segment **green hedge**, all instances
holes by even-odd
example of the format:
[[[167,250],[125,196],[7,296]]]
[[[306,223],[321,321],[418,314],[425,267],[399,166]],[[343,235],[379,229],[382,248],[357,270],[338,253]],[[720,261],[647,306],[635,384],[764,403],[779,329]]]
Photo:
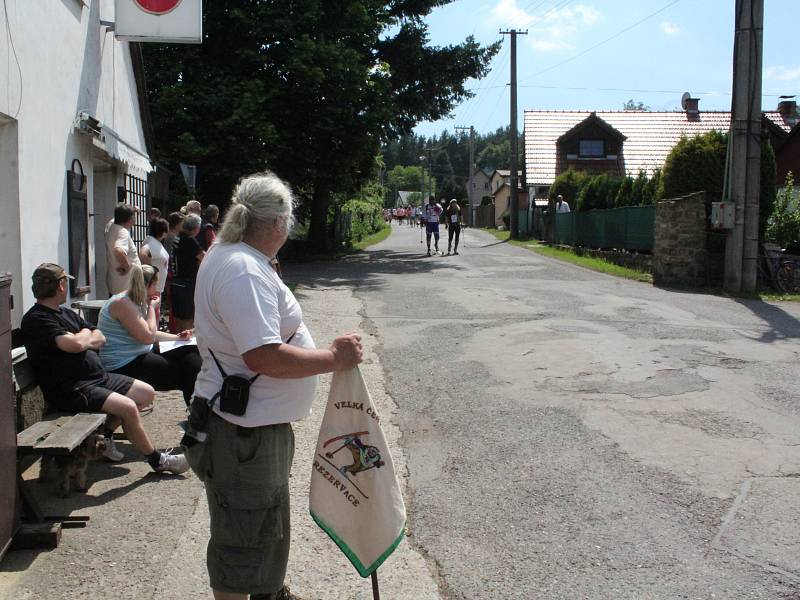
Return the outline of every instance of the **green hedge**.
[[[550,187],[549,198],[554,200],[560,194],[571,207],[579,211],[616,208],[631,206],[649,205],[654,203],[661,176],[660,170],[656,170],[653,176],[649,178],[643,171],[635,177],[618,178],[607,174],[593,175],[570,168],[558,176]]]
[[[358,199],[350,199],[341,206],[341,218],[348,224],[344,227],[341,242],[346,246],[351,246],[368,236],[379,231],[386,226],[383,216],[383,210],[381,206],[369,201]]]

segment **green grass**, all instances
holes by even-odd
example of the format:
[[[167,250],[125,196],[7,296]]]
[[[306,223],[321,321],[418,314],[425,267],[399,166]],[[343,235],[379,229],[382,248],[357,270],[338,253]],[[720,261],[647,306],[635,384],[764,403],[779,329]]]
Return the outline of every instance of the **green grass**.
[[[545,256],[608,274],[647,283],[652,283],[652,274],[620,266],[601,259],[584,256],[579,256],[570,251],[545,245],[535,240],[509,240],[509,231],[500,231],[493,229],[484,229],[500,240],[505,241],[513,245],[524,248]],[[774,302],[779,301],[800,302],[800,294],[791,294],[783,295],[768,291],[763,291],[753,294],[746,294],[732,295],[720,289],[705,288],[703,289],[687,289],[686,291],[697,293],[742,298]]]
[[[570,251],[545,245],[535,240],[509,240],[509,231],[498,231],[490,228],[486,230],[498,239],[545,256],[573,264],[596,271],[619,277],[652,284],[652,274],[650,273],[620,266],[602,259],[585,256],[579,256]]]
[[[391,232],[391,227],[387,225],[379,231],[367,237],[353,245],[353,251],[362,251],[368,247],[378,243],[388,238]]]

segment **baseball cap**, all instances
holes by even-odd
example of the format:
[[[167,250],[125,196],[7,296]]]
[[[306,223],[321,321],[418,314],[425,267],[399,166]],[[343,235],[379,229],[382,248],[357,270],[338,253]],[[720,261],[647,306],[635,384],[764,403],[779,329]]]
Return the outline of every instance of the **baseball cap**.
[[[74,277],[66,273],[64,269],[60,265],[53,263],[41,263],[34,271],[32,278],[33,284],[32,288],[34,296],[38,297],[39,292],[49,289],[52,284],[63,278],[74,279]]]

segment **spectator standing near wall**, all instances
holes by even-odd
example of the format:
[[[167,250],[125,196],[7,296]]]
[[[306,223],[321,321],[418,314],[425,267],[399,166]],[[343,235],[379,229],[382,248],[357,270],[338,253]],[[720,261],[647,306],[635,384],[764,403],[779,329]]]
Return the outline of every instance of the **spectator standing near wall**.
[[[160,300],[162,297],[168,277],[169,259],[169,254],[163,243],[169,230],[169,224],[165,219],[157,218],[150,222],[149,234],[145,239],[140,249],[139,254],[142,265],[153,265],[158,271],[159,275],[157,288],[153,290],[155,296]],[[156,309],[156,322],[160,323],[160,302]]]
[[[212,204],[207,206],[203,213],[203,218],[197,240],[203,250],[207,251],[216,239],[216,231],[220,213],[219,208]]]
[[[134,208],[126,204],[118,204],[115,209],[113,221],[106,226],[105,234],[107,264],[106,281],[109,294],[115,294],[128,289],[128,275],[132,265],[140,265],[140,259],[129,230],[133,227],[136,212]]]
[[[196,238],[200,230],[201,220],[198,215],[191,213],[184,219],[178,244],[174,252],[175,256],[175,271],[172,281],[172,311],[175,321],[175,325],[178,331],[188,330],[194,328],[194,292],[198,269],[205,253],[198,243]]]

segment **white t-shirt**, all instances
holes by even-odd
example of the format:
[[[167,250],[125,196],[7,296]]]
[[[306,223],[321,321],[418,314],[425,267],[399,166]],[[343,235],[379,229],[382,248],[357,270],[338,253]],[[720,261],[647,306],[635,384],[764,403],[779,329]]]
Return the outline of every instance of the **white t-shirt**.
[[[142,249],[148,249],[151,256],[151,264],[159,270],[158,275],[158,292],[163,293],[166,284],[169,255],[166,249],[162,243],[152,236],[148,235],[145,239],[142,245]]]
[[[566,201],[562,201],[560,205],[556,202],[556,212],[561,213],[569,213],[570,209],[569,205]]]
[[[130,271],[123,274],[117,273],[118,262],[114,251],[115,247],[120,249],[126,254],[130,264],[140,264],[138,253],[135,245],[128,230],[120,225],[117,224],[112,221],[107,225],[106,232],[106,237],[107,275],[106,280],[109,294],[113,295],[128,290]]]
[[[316,348],[311,334],[302,322],[302,311],[293,294],[277,275],[265,255],[245,243],[234,244],[214,243],[200,266],[195,287],[195,332],[203,364],[195,384],[195,394],[209,399],[220,390],[223,377],[207,349],[211,349],[228,375],[242,375],[250,378],[256,374],[248,369],[242,357],[246,352],[264,345],[285,342],[294,334],[291,345],[307,348]],[[216,404],[213,411],[234,424],[251,427],[290,422],[305,418],[310,414],[317,382],[317,376],[292,379],[276,379],[262,374],[251,385],[247,412],[241,417],[221,412]]]
[[[427,222],[434,223],[439,223],[440,215],[442,211],[442,207],[437,203],[435,204],[430,204],[426,205],[426,218]]]

